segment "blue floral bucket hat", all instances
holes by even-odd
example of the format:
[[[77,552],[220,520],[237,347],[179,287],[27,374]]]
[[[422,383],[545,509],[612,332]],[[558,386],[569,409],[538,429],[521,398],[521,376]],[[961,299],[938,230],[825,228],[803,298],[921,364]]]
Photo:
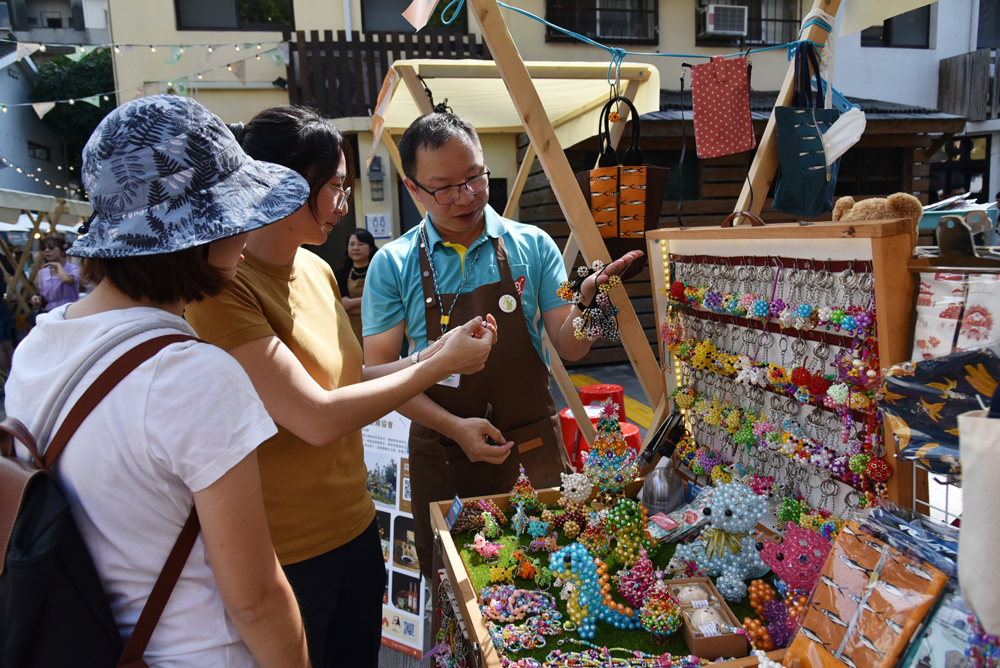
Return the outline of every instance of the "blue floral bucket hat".
[[[138,99],[120,106],[102,120],[83,150],[82,178],[95,213],[85,234],[74,243],[69,253],[75,256],[109,258],[171,253],[257,229],[285,217],[299,209],[311,195],[306,179],[286,167],[249,158],[223,121],[193,99],[174,95],[159,95]]]

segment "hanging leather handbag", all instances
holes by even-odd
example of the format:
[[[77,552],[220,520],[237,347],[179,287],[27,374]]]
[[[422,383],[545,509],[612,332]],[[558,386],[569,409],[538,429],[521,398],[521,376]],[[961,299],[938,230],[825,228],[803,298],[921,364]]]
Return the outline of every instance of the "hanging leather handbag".
[[[752,125],[749,99],[750,65],[747,56],[727,58],[723,56],[713,56],[709,62],[691,66],[693,121],[698,158],[706,159],[749,151],[757,145]]]
[[[775,107],[776,139],[780,164],[777,172],[772,206],[781,212],[804,217],[813,217],[831,211],[840,161],[827,165],[822,136],[840,116],[840,110],[823,108],[823,89],[819,69],[819,60],[814,47],[807,43],[798,43],[794,59],[794,92],[791,107]],[[815,73],[816,93],[811,95],[810,66]]]
[[[613,261],[631,250],[645,250],[645,230],[657,229],[670,169],[644,164],[640,145],[641,125],[638,112],[629,99],[615,95],[601,111],[598,132],[600,151],[597,168],[577,174],[577,179]],[[624,103],[629,107],[632,132],[630,144],[620,159],[610,140],[610,115],[616,103]],[[645,266],[645,256],[629,267],[622,275],[624,279],[636,274]]]

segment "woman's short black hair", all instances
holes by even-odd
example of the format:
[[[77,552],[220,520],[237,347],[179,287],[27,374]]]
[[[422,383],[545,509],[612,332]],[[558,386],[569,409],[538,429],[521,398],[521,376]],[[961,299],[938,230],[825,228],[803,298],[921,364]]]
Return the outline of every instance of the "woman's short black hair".
[[[348,242],[349,243],[351,237],[355,237],[361,243],[366,244],[369,248],[369,255],[368,260],[370,261],[378,249],[373,236],[366,228],[356,228],[349,233]],[[351,261],[348,255],[348,265]]]
[[[186,303],[196,301],[219,294],[228,282],[221,270],[208,263],[207,244],[170,253],[116,258],[87,258],[83,260],[82,275],[84,279],[95,285],[106,279],[128,297],[137,301],[147,301],[157,304],[172,304],[182,301]]]
[[[330,120],[321,116],[310,108],[292,105],[283,105],[266,109],[258,114],[247,124],[236,123],[229,126],[246,153],[255,159],[278,164],[294,170],[306,179],[310,186],[309,206],[314,215],[318,215],[317,200],[319,192],[336,174],[342,153],[345,159],[347,172],[344,184],[344,188],[353,186],[354,175],[353,171],[354,161],[351,149],[340,129]]]

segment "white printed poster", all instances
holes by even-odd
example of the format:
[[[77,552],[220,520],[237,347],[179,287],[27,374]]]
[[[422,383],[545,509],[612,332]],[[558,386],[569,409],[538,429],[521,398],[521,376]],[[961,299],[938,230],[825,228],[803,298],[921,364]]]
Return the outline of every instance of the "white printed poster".
[[[424,637],[424,611],[426,603],[415,546],[410,501],[408,454],[408,440],[410,419],[394,412],[363,428],[362,432],[368,473],[367,486],[376,506],[376,516],[381,538],[383,555],[387,572],[387,587],[383,597],[382,644],[421,659],[429,647],[429,638]]]

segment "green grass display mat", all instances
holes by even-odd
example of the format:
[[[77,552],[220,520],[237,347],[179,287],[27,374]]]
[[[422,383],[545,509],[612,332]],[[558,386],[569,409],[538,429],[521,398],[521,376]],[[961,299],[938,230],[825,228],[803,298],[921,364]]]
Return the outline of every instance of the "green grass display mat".
[[[542,565],[548,566],[549,553],[545,551],[534,553],[526,547],[520,547],[516,535],[505,533],[495,541],[505,545],[498,560],[487,564],[472,547],[475,532],[462,532],[452,536],[477,595],[485,587],[490,585],[490,568],[495,565],[507,565],[515,563],[511,555],[520,548],[529,559],[538,558]],[[673,655],[688,655],[689,651],[680,631],[674,633],[666,645],[654,645],[645,629],[631,630],[618,629],[598,619],[596,637],[588,642],[613,648],[625,648],[656,655],[668,652]],[[565,642],[559,646],[558,640],[580,639],[578,633],[564,631],[559,635],[545,637],[545,646],[533,650],[505,654],[511,661],[528,656],[543,662],[549,653],[556,649],[566,652],[580,651],[586,647],[574,642]],[[677,544],[661,544],[650,557],[655,569],[664,570],[672,557]],[[757,616],[750,605],[749,592],[740,603],[725,602],[742,624],[743,618]],[[559,597],[559,589],[553,585],[547,592],[553,595],[564,621],[569,619],[566,608],[566,602]],[[608,572],[612,575],[622,570],[612,549],[604,559],[608,566]],[[531,590],[536,589],[534,581],[515,577],[515,587]],[[611,596],[616,603],[626,603],[617,590],[616,586],[612,583]],[[560,534],[559,542],[560,546],[572,543]],[[773,586],[773,572],[762,578]],[[526,544],[530,542],[530,536],[523,534],[522,541]]]

